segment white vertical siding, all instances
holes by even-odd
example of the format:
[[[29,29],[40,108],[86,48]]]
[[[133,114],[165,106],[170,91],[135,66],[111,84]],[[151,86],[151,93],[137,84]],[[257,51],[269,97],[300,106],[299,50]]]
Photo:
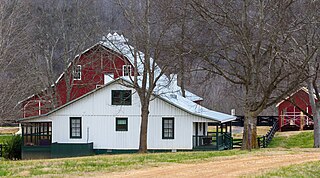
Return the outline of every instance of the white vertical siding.
[[[119,84],[114,84],[98,90],[94,93],[75,102],[57,111],[49,116],[49,120],[52,120],[52,141],[60,143],[79,143],[94,142],[94,149],[138,149],[139,144],[140,124],[140,103],[138,95],[133,92],[132,101],[132,106],[115,106],[111,105],[111,90],[118,90],[129,89]],[[151,101],[148,128],[148,149],[192,149],[192,136],[194,133],[194,126],[193,122],[209,122],[210,120],[189,114],[157,98]],[[70,124],[69,117],[78,117],[82,117],[82,139],[70,139]],[[174,117],[174,139],[162,139],[162,117]],[[128,117],[128,131],[115,131],[115,117]]]

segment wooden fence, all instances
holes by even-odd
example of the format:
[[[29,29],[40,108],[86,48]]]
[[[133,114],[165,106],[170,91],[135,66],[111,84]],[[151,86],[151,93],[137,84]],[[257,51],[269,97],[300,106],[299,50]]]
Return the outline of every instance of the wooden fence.
[[[278,116],[258,116],[257,119],[257,126],[272,126],[277,120],[278,122]],[[237,119],[234,121],[232,123],[233,126],[238,126],[243,127],[244,125],[244,116],[237,116]]]
[[[274,121],[276,122],[273,122],[272,126],[269,131],[268,131],[266,135],[257,138],[258,144],[259,147],[261,148],[265,148],[269,145],[273,138],[275,134],[279,129],[279,127],[278,120]],[[242,139],[233,139],[233,148],[241,148],[242,144]]]
[[[235,139],[234,137],[233,142],[233,149],[240,149],[242,145],[242,139],[241,138],[237,138]]]

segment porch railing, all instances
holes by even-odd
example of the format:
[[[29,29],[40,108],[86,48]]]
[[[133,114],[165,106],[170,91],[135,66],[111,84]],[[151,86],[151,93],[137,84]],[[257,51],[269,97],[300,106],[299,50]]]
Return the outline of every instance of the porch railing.
[[[196,136],[195,134],[193,137],[193,147],[195,148],[199,147],[206,148],[210,148],[213,150],[217,150],[232,149],[233,147],[233,139],[230,133],[222,133],[208,132],[208,135]]]
[[[194,134],[193,139],[193,147],[202,146],[208,146],[213,144],[213,136],[195,136]]]

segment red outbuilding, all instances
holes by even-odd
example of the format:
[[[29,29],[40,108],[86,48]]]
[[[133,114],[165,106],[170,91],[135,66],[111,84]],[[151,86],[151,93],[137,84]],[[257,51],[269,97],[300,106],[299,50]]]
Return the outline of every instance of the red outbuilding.
[[[307,115],[312,115],[312,111],[309,99],[309,95],[308,90],[307,88],[303,87],[292,94],[284,100],[277,104],[279,119],[279,125],[280,131],[285,131],[304,130],[308,130],[313,129],[313,120]]]

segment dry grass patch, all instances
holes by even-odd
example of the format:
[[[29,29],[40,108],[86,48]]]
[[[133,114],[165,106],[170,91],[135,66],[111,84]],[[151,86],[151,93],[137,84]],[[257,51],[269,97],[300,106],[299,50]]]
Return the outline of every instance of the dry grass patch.
[[[241,127],[233,126],[232,129],[233,133],[233,137],[236,138],[242,138],[243,134],[243,127]],[[258,126],[257,129],[257,135],[260,136],[266,135],[268,131],[269,131],[271,127],[269,126]]]
[[[16,133],[19,129],[19,127],[0,127],[0,135],[3,134],[12,134]]]

